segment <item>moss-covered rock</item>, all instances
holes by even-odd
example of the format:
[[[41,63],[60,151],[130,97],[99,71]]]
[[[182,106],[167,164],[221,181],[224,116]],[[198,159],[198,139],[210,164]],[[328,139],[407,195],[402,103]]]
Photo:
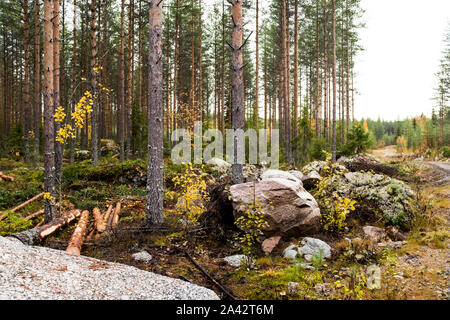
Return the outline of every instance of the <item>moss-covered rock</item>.
[[[382,174],[376,174],[368,172],[347,172],[343,173],[336,173],[323,178],[318,188],[316,197],[324,199],[331,198],[336,195],[342,198],[349,198],[357,201],[357,211],[364,211],[379,215],[386,224],[395,225],[399,225],[403,227],[407,227],[412,218],[413,192],[404,182],[394,179]]]

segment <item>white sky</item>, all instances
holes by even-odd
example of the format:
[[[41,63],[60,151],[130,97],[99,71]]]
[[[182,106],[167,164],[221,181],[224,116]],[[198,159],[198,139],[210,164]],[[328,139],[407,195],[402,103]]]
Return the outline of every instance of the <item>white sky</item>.
[[[362,0],[361,7],[366,10],[363,19],[366,23],[366,28],[360,31],[361,44],[366,49],[357,56],[355,69],[358,74],[355,80],[355,87],[359,90],[359,94],[355,97],[355,118],[368,117],[374,119],[381,118],[387,120],[392,120],[421,114],[430,115],[433,104],[432,98],[435,85],[435,74],[438,70],[439,62],[444,47],[443,42],[444,34],[450,21],[450,0]]]

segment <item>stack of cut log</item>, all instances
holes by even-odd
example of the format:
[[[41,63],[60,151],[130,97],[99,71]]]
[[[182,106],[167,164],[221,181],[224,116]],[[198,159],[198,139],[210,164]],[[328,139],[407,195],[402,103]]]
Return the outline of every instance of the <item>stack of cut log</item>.
[[[66,252],[80,256],[81,248],[85,240],[89,240],[96,239],[101,236],[101,234],[112,231],[118,225],[121,208],[121,204],[119,201],[115,207],[114,212],[111,204],[103,215],[98,207],[93,209],[94,223],[88,227],[88,223],[90,212],[86,210],[81,214],[81,217],[68,245]]]
[[[80,255],[82,246],[85,240],[89,240],[96,239],[104,233],[110,233],[113,229],[117,227],[121,210],[121,203],[117,202],[116,206],[110,205],[103,215],[98,207],[93,209],[94,222],[89,226],[90,211],[86,210],[82,211],[78,210],[70,210],[59,217],[46,224],[40,223],[32,229],[11,235],[26,244],[33,245],[52,234],[64,226],[68,225],[76,219],[80,218],[69,242],[66,252],[76,255]],[[15,212],[43,196],[43,192],[29,200],[9,211]],[[44,214],[44,210],[42,209],[24,218],[25,221],[33,219]],[[0,221],[8,215],[0,215]]]

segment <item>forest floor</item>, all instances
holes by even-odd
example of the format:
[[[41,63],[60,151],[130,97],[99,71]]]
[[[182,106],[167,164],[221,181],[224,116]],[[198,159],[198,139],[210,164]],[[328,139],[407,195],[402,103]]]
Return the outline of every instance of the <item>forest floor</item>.
[[[407,245],[400,249],[387,248],[375,256],[369,254],[361,259],[349,258],[343,250],[338,250],[329,261],[321,261],[314,270],[304,269],[281,257],[282,249],[290,243],[298,244],[302,238],[293,238],[281,243],[268,257],[258,248],[255,253],[255,263],[237,268],[229,266],[222,258],[239,253],[239,248],[234,238],[236,231],[223,229],[189,228],[180,223],[180,219],[170,211],[172,204],[165,198],[165,225],[157,229],[145,230],[140,227],[144,217],[145,187],[118,181],[108,181],[106,176],[90,169],[71,167],[67,168],[68,180],[63,188],[64,198],[82,209],[98,206],[103,210],[109,205],[120,201],[122,205],[120,222],[117,229],[95,240],[87,241],[81,254],[100,259],[127,264],[145,270],[198,284],[214,290],[221,297],[227,300],[227,295],[216,283],[222,284],[237,299],[436,299],[450,299],[449,279],[450,275],[449,231],[450,219],[450,190],[448,164],[443,162],[417,162],[402,158],[395,151],[395,146],[376,150],[372,153],[387,163],[398,163],[417,167],[412,177],[404,178],[416,192],[417,203],[433,217],[424,216],[407,235]],[[23,163],[0,158],[0,170],[17,178],[15,183],[0,181],[0,210],[11,208],[41,191],[42,176],[40,170],[24,169]],[[64,251],[76,226],[72,225],[43,241],[41,245]],[[368,267],[375,264],[381,268],[381,289],[369,290],[366,284],[366,272]],[[326,241],[333,248],[341,248],[345,236],[351,238],[362,234],[359,229],[341,236],[321,234],[316,237]],[[138,262],[132,258],[132,254],[146,250],[152,257],[151,262]],[[23,209],[22,216],[39,208],[43,203],[36,202]],[[287,289],[290,282],[298,282],[298,290],[293,293]],[[77,179],[85,170],[90,172],[89,178]],[[113,167],[109,161],[102,166],[108,169]],[[215,280],[207,278],[198,265]],[[120,169],[123,173],[130,168],[120,165]],[[138,167],[132,161],[128,167]]]

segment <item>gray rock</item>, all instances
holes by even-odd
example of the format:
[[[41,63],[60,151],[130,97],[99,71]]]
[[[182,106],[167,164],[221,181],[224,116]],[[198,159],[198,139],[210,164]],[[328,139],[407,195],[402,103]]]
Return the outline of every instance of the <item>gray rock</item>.
[[[392,248],[393,249],[399,249],[406,245],[407,243],[407,241],[395,241],[393,242],[384,242],[378,243],[378,245],[377,246],[381,248],[388,247]]]
[[[381,174],[375,174],[367,172],[345,172],[347,173],[337,174],[326,178],[326,188],[323,193],[325,197],[335,194],[342,198],[357,199],[357,210],[360,208],[364,210],[378,212],[383,217],[385,222],[395,225],[408,222],[412,218],[413,192],[406,184],[400,181]]]
[[[80,161],[83,160],[87,160],[91,158],[91,152],[88,150],[76,150],[74,154],[75,161],[76,160]]]
[[[290,260],[295,260],[297,258],[298,252],[297,250],[285,250],[283,254],[283,257]]]
[[[100,260],[83,256],[76,256],[67,254],[63,251],[42,247],[27,246],[15,241],[0,237],[0,300],[109,300],[129,299],[136,300],[182,300],[186,299],[201,300],[205,299],[218,300],[218,296],[211,290],[180,280],[159,275],[130,266]]]
[[[322,254],[322,255],[324,259],[332,257],[331,256],[331,247],[325,242],[321,240],[313,238],[307,237],[302,240],[302,244],[303,246],[298,249],[299,254],[305,257],[306,260],[309,261],[313,255],[318,254]]]
[[[317,203],[312,195],[307,192],[301,185],[301,183],[285,179],[275,178],[267,180],[230,186],[230,194],[234,211],[235,218],[245,215],[248,209],[254,202],[255,198],[258,200],[258,205],[261,206],[263,216],[268,225],[262,229],[263,233],[267,236],[279,235],[284,237],[297,236],[302,236],[316,233],[320,228],[320,210]]]
[[[207,164],[211,166],[213,170],[218,171],[218,172],[223,174],[229,172],[231,169],[232,165],[229,163],[221,159],[217,158],[213,158],[207,161]]]
[[[132,258],[137,261],[140,262],[148,263],[149,262],[152,260],[152,256],[146,251],[142,251],[137,253],[136,253],[132,255]]]
[[[251,258],[245,255],[235,255],[231,256],[228,256],[223,259],[231,266],[234,267],[239,267],[243,265],[244,264],[251,264],[252,262]]]

